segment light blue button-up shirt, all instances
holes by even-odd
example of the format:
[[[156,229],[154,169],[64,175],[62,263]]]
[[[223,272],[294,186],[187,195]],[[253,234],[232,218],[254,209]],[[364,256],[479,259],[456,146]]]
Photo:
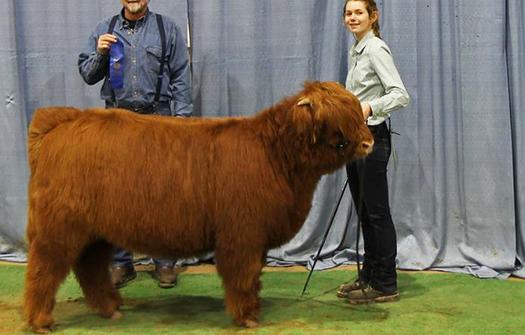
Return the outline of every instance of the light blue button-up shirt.
[[[349,52],[349,69],[346,81],[346,88],[358,97],[361,103],[367,103],[371,106],[372,112],[371,116],[367,120],[368,125],[377,125],[383,122],[390,117],[390,112],[408,105],[410,98],[402,81],[393,59],[390,49],[383,40],[375,36],[372,30],[358,42],[353,45]]]
[[[79,56],[78,66],[81,75],[87,84],[92,85],[104,79],[101,91],[101,98],[110,104],[115,100],[119,103],[135,104],[145,106],[151,106],[154,101],[160,64],[161,52],[161,41],[155,14],[148,11],[146,15],[137,21],[133,29],[129,27],[121,12],[114,28],[113,34],[124,43],[123,88],[119,89],[112,89],[108,79],[109,56],[97,53],[96,49],[99,36],[108,32],[111,17],[99,24],[89,38],[86,48]],[[161,106],[167,106],[168,110],[160,113],[181,116],[190,116],[192,112],[191,81],[188,55],[184,37],[180,29],[170,18],[163,16],[163,22],[166,34],[166,54],[160,98]]]

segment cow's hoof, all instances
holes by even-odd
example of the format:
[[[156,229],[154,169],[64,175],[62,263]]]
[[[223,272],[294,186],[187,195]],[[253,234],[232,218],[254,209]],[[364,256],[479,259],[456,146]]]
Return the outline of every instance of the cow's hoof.
[[[259,324],[256,320],[252,320],[248,319],[243,321],[243,326],[247,328],[255,328],[259,326]]]
[[[120,311],[116,310],[110,318],[110,319],[114,320],[118,320],[118,319],[122,318],[123,314]]]
[[[39,334],[47,334],[53,331],[54,323],[54,319],[52,318],[50,314],[40,314],[38,317],[33,320],[33,322],[29,323],[29,325],[33,332]]]
[[[116,309],[112,311],[100,311],[99,314],[102,318],[109,319],[119,319],[122,317],[122,313]]]
[[[35,327],[33,328],[33,332],[39,334],[47,334],[51,332],[52,330],[53,329],[49,326],[44,326],[40,327]]]

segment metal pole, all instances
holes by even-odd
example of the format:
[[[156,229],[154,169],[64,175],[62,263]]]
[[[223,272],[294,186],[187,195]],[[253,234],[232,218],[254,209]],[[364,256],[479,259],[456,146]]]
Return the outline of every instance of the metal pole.
[[[304,294],[308,285],[310,279],[314,270],[320,254],[323,248],[330,230],[333,224],[334,219],[341,201],[349,181],[348,178],[347,178],[343,187],[340,193],[340,195],[337,204],[332,213],[329,224],[327,228],[323,238],[321,244],[315,257],[314,260],[313,266],[312,266],[302,291],[301,296],[301,298]]]

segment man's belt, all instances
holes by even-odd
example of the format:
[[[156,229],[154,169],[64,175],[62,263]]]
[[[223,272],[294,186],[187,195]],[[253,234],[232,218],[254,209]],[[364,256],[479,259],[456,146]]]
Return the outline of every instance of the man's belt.
[[[169,110],[169,103],[165,102],[161,102],[147,105],[140,103],[134,102],[130,103],[126,102],[120,102],[114,103],[110,102],[106,102],[106,108],[121,108],[129,110],[137,113],[144,114],[153,114],[158,113],[161,109],[165,109]]]

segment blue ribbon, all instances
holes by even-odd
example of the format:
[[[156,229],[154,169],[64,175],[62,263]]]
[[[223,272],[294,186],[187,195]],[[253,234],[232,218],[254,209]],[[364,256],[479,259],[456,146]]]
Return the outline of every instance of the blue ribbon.
[[[112,89],[119,89],[123,88],[123,84],[124,82],[123,78],[124,62],[124,46],[120,39],[119,39],[111,46],[109,54],[110,60],[110,65],[109,78]]]

